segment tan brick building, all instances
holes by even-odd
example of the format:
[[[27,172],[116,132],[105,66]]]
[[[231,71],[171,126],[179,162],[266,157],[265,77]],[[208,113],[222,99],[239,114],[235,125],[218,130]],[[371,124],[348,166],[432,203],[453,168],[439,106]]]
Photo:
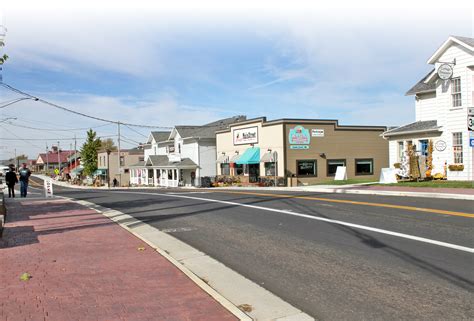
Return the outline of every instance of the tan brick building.
[[[345,126],[339,125],[337,120],[283,119],[268,121],[263,117],[229,125],[229,129],[216,132],[217,148],[217,175],[234,176],[239,176],[242,184],[257,183],[265,179],[278,181],[281,185],[288,177],[293,177],[299,185],[306,185],[333,179],[337,166],[346,166],[347,178],[365,177],[377,180],[383,167],[388,167],[388,143],[380,136],[387,128],[383,126]]]

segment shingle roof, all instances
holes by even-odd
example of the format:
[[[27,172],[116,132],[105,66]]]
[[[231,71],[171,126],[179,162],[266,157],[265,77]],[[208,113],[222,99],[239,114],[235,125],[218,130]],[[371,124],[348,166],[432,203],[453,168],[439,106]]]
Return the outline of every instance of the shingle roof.
[[[436,82],[432,80],[428,83],[425,83],[425,80],[436,70],[434,69],[433,69],[416,84],[409,90],[407,91],[405,95],[411,95],[419,93],[426,92],[435,91],[436,89]]]
[[[182,158],[180,162],[170,162],[168,156],[164,155],[150,155],[148,159],[152,165],[152,166],[173,167],[193,167],[191,166],[197,167],[197,164],[192,161],[191,159],[187,158]]]
[[[40,156],[44,163],[48,162],[51,164],[57,164],[58,162],[58,152],[55,152],[49,151],[48,154],[44,153],[40,153],[38,156],[37,160],[38,160]],[[68,161],[68,159],[70,155],[74,154],[74,150],[64,150],[59,152],[59,159],[61,163],[69,162]]]
[[[458,40],[463,42],[468,45],[472,47],[474,47],[474,38],[465,37],[459,36],[452,36],[452,37],[457,39]]]
[[[182,138],[215,138],[215,133],[216,131],[228,128],[230,124],[246,120],[246,116],[236,116],[229,118],[223,119],[201,126],[174,126]]]
[[[130,167],[144,167],[145,165],[145,161],[139,161],[139,162],[129,166]]]
[[[388,136],[404,134],[415,132],[432,131],[437,130],[441,127],[437,125],[437,121],[435,120],[430,120],[428,121],[419,121],[398,127],[394,129],[389,130],[384,133],[383,132],[383,136]]]
[[[170,133],[170,131],[152,131],[151,134],[156,142],[159,142],[168,140]]]

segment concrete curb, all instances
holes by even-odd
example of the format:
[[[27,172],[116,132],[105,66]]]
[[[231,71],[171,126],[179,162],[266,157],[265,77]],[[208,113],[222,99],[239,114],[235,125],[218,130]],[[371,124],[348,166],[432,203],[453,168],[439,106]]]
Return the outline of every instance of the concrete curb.
[[[235,316],[241,320],[268,320],[289,321],[293,320],[304,321],[310,321],[315,319],[300,310],[292,306],[275,295],[200,251],[166,233],[162,232],[148,224],[142,222],[127,214],[89,202],[60,196],[60,197],[80,204],[97,211],[110,219],[146,243],[157,251],[185,274],[197,285]],[[253,310],[246,314],[237,307],[243,304],[251,304]]]
[[[279,191],[283,192],[287,191],[292,192],[324,193],[349,194],[369,195],[392,196],[412,197],[429,198],[454,199],[461,200],[474,200],[474,195],[465,194],[443,193],[423,192],[401,191],[362,190],[358,189],[348,189],[355,186],[349,186],[344,188],[325,187],[323,188],[310,188],[294,187],[290,188],[284,187],[237,187],[196,188],[191,188],[181,187],[178,189],[187,190],[212,190],[216,191],[221,190],[259,191]],[[66,183],[53,180],[53,184],[76,189],[102,189],[109,190],[106,186],[102,187],[77,186]],[[119,188],[110,189],[111,190],[149,189],[159,189],[160,187],[123,187]],[[43,180],[47,176],[39,175],[34,175]]]

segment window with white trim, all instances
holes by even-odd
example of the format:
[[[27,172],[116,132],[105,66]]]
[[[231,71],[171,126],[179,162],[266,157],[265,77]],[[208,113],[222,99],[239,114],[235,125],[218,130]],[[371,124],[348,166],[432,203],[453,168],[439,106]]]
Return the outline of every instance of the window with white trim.
[[[402,159],[404,155],[404,143],[403,141],[399,141],[398,144],[398,161],[400,162]]]
[[[454,107],[458,107],[462,106],[461,85],[461,80],[458,76],[458,78],[453,78],[451,81],[451,86],[452,102],[452,106]]]
[[[454,163],[459,164],[463,163],[463,151],[462,136],[462,132],[456,132],[458,133],[453,133],[453,149]]]

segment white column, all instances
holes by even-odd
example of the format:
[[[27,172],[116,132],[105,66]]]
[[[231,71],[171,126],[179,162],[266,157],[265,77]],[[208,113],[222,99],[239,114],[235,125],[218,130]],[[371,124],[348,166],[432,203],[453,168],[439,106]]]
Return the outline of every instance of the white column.
[[[179,185],[180,177],[180,169],[176,169],[177,175],[177,179],[176,177],[177,182],[176,185],[178,186]]]
[[[157,176],[157,169],[153,169],[153,185],[156,187],[158,185]]]

